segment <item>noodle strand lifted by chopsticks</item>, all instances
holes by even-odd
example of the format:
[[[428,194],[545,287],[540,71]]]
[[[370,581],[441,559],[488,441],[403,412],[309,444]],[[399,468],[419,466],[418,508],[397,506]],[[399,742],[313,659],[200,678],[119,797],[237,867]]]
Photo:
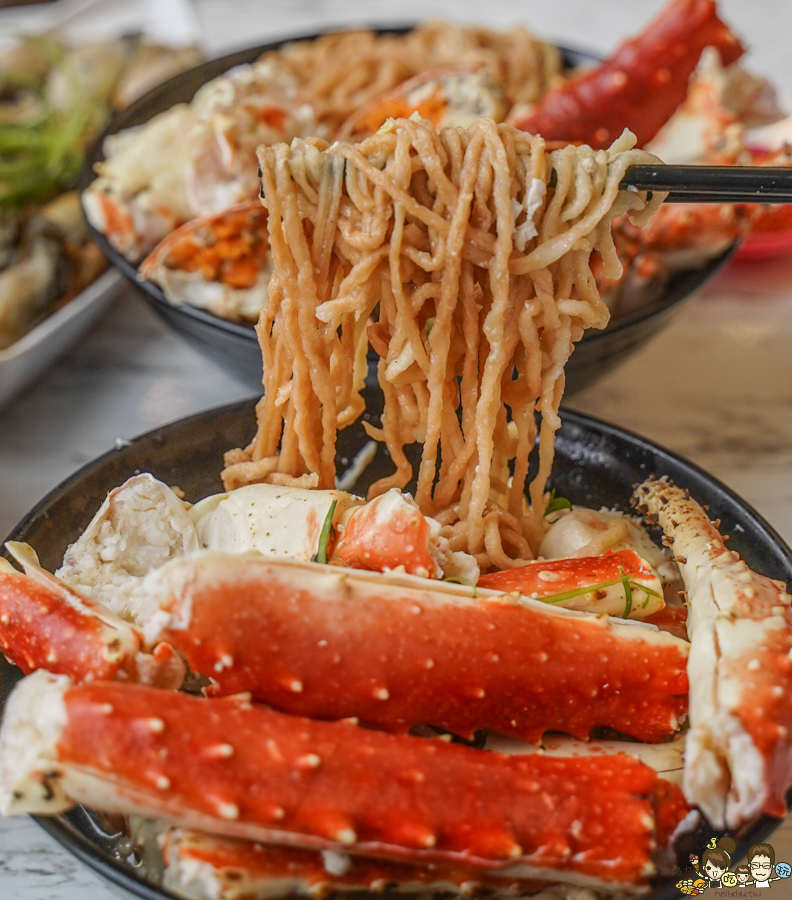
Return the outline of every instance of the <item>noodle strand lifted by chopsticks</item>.
[[[621,271],[610,234],[610,220],[628,210],[645,219],[659,200],[618,188],[628,165],[654,159],[634,149],[628,132],[607,152],[572,146],[546,153],[542,139],[481,118],[468,130],[446,129],[438,135],[427,121],[393,120],[361,144],[327,144],[318,138],[258,149],[274,265],[268,300],[257,327],[264,360],[264,396],[257,409],[258,433],[249,448],[228,453],[224,480],[228,489],[256,481],[333,488],[336,433],[360,415],[368,345],[379,355],[378,378],[385,399],[381,428],[363,423],[370,436],[385,443],[396,469],[371,487],[370,496],[407,484],[414,474],[403,447],[416,442],[423,445],[415,498],[423,513],[437,517],[453,548],[474,554],[482,568],[516,566],[532,558],[539,544],[567,358],[587,327],[604,328],[609,313],[599,298],[589,263],[592,251],[601,253],[607,278]],[[538,452],[538,472],[526,491],[530,455]],[[535,413],[542,414],[538,450]]]

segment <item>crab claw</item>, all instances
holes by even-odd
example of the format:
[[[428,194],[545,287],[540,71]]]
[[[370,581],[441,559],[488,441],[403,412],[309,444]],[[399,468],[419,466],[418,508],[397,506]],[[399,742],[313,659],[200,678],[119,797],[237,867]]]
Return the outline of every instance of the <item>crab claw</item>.
[[[416,113],[422,118],[431,121],[438,132],[445,127],[469,127],[476,118],[486,116],[502,122],[507,107],[503,92],[491,73],[481,65],[459,65],[422,73],[400,84],[397,88],[371,100],[350,116],[340,130],[337,138],[357,142],[376,133],[388,119],[407,118]]]
[[[53,814],[79,803],[110,812],[144,815],[222,835],[282,845],[334,850],[405,861],[461,865],[506,878],[559,880],[595,887],[636,889],[653,873],[654,821],[651,798],[659,783],[655,770],[627,756],[565,759],[534,755],[508,756],[437,740],[386,734],[345,723],[321,722],[289,716],[233,698],[215,700],[116,682],[71,683],[68,678],[37,672],[17,684],[7,702],[0,737],[0,810],[5,814],[29,812]]]
[[[725,66],[734,61],[744,52],[738,40],[718,17],[714,0],[676,0],[666,7],[641,35],[621,46],[611,58],[595,69],[570,79],[549,91],[530,113],[513,117],[511,122],[515,127],[540,135],[549,141],[578,141],[596,148],[605,148],[627,128],[636,135],[638,147],[650,141],[685,98],[690,78],[704,49],[711,45],[718,50]]]
[[[214,695],[250,691],[255,698],[287,712],[327,719],[355,716],[368,725],[400,733],[417,724],[433,724],[469,738],[481,728],[535,742],[547,730],[560,730],[585,739],[596,726],[608,726],[646,741],[659,741],[676,731],[686,707],[688,644],[648,625],[553,607],[538,601],[404,575],[365,572],[290,560],[232,556],[207,552],[170,563],[151,573],[145,584],[151,603],[141,618],[149,645],[166,640],[182,653],[192,669],[212,678]]]
[[[639,511],[658,522],[670,540],[686,588],[689,607],[687,626],[691,641],[689,664],[691,728],[687,740],[684,788],[688,801],[700,807],[715,828],[733,827],[761,812],[778,816],[786,814],[785,793],[792,784],[792,602],[783,585],[753,572],[739,557],[725,546],[724,540],[701,506],[684,491],[665,480],[648,480],[635,491]]]
[[[143,653],[142,633],[99,604],[73,590],[39,566],[35,553],[28,545],[10,542],[5,546],[26,571],[24,575],[9,566],[0,570],[0,645],[5,655],[27,674],[37,669],[67,675],[74,680],[109,679],[130,680],[165,688],[179,688],[184,678],[184,664],[170,645],[161,642],[153,654]]]

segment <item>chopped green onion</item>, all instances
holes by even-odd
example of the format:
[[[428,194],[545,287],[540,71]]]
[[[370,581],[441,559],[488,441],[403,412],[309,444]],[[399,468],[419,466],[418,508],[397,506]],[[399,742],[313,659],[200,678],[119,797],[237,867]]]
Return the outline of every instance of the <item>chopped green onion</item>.
[[[564,497],[556,496],[555,489],[551,489],[550,495],[547,506],[544,513],[544,516],[557,512],[563,509],[572,509],[573,506],[570,500]]]
[[[449,576],[442,579],[443,582],[460,584],[468,587],[472,589],[472,597],[476,599],[477,593],[477,589],[475,584],[468,579],[458,576]]]
[[[623,583],[627,576],[623,576],[612,580],[592,585],[583,586],[583,587],[560,593],[533,598],[542,602],[554,604],[559,603],[590,593],[610,587],[619,583]]]
[[[625,609],[622,617],[627,619],[632,608],[632,603],[633,599],[632,594],[632,588],[629,580],[620,566],[619,572],[620,571],[624,577],[624,583],[623,581],[626,602],[625,605]]]
[[[327,549],[330,535],[332,528],[334,515],[337,504],[337,499],[332,502],[326,517],[320,534],[317,552],[313,557],[312,561],[322,564],[327,564]]]
[[[429,338],[436,321],[435,317],[431,317],[427,320],[426,329],[426,340],[428,341]]]
[[[47,95],[46,82],[36,81],[16,73],[2,73],[0,83],[7,85],[24,85],[37,92],[41,101],[41,114],[33,121],[0,125],[0,207],[18,207],[31,200],[46,198],[75,185],[82,167],[85,149],[101,129],[109,111],[102,97],[81,95],[79,80],[73,63],[52,38],[40,36],[25,38],[44,51],[51,60],[53,68],[64,75],[68,91],[68,100],[65,109],[55,108]]]
[[[574,598],[605,589],[620,583],[623,585],[626,601],[624,614],[620,617],[628,618],[633,602],[633,590],[643,591],[647,596],[642,608],[646,607],[650,596],[661,597],[659,593],[650,588],[632,582],[627,574],[620,568],[621,576],[612,580],[596,584],[585,586],[565,592],[533,598],[541,602],[551,604],[558,604]]]

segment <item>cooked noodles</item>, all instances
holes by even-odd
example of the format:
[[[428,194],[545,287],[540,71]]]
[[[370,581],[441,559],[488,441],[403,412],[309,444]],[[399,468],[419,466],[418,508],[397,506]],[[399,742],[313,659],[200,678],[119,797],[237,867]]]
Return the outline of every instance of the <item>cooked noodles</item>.
[[[334,135],[345,119],[370,100],[392,89],[414,75],[444,66],[480,64],[489,70],[512,103],[533,103],[545,93],[560,70],[560,55],[557,48],[535,40],[524,28],[516,27],[504,33],[476,27],[458,27],[440,21],[423,25],[404,34],[377,34],[371,31],[349,31],[327,34],[315,40],[297,42],[265,55],[262,59],[298,86],[298,99],[311,104],[325,136]]]
[[[628,210],[645,219],[660,199],[618,188],[627,166],[655,159],[636,149],[628,132],[606,152],[572,146],[546,153],[542,139],[481,118],[468,130],[446,129],[438,135],[429,122],[394,120],[362,144],[328,144],[317,138],[259,149],[263,198],[267,208],[274,269],[268,301],[257,326],[263,356],[265,393],[257,409],[258,431],[250,447],[227,454],[224,480],[228,488],[259,481],[327,488],[334,486],[336,433],[361,415],[368,344],[379,354],[378,377],[385,401],[381,429],[363,423],[370,436],[386,444],[396,469],[371,487],[370,496],[407,484],[414,474],[403,447],[416,442],[423,446],[415,497],[422,511],[439,519],[453,548],[473,553],[482,567],[506,568],[533,558],[540,539],[566,360],[586,327],[604,328],[609,315],[597,292],[589,264],[592,251],[600,253],[607,277],[617,277],[621,267],[610,235],[610,220]],[[525,493],[530,458],[537,442],[536,411],[541,413],[537,472]]]

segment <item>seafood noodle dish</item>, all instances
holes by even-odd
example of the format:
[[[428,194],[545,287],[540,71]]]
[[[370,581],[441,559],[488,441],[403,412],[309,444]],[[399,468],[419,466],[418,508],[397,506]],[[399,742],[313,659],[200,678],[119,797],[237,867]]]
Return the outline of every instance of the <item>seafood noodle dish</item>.
[[[178,104],[137,127],[107,136],[96,179],[82,195],[88,220],[118,252],[139,265],[139,276],[156,284],[171,304],[188,304],[233,321],[255,323],[265,303],[273,265],[264,212],[257,199],[256,147],[317,136],[329,141],[357,142],[375,134],[387,119],[417,114],[437,127],[466,127],[483,115],[558,144],[584,143],[597,149],[608,147],[627,128],[636,135],[637,145],[673,163],[788,165],[785,122],[770,84],[742,67],[743,46],[718,16],[714,0],[673,0],[647,28],[595,68],[576,73],[565,70],[560,52],[519,26],[505,32],[440,23],[424,24],[407,33],[341,32],[286,44],[203,85],[189,104]],[[621,316],[656,298],[675,272],[697,268],[720,254],[751,229],[772,230],[790,226],[789,208],[746,204],[675,204],[661,209],[647,228],[637,229],[622,215],[613,224],[615,247],[623,265],[619,278],[608,276],[597,253],[591,268],[606,304]]]
[[[5,703],[0,739],[0,811],[54,815],[79,804],[128,818],[133,832],[155,834],[166,888],[188,898],[250,898],[366,889],[532,896],[555,900],[644,893],[673,863],[674,842],[705,817],[715,829],[734,828],[762,813],[781,817],[792,778],[792,618],[785,586],[747,568],[685,488],[651,476],[634,490],[635,514],[581,508],[548,490],[566,361],[586,327],[604,327],[608,318],[591,264],[596,257],[608,279],[621,274],[611,224],[625,215],[638,228],[664,199],[619,187],[629,165],[656,162],[627,131],[604,149],[581,144],[549,149],[543,139],[488,117],[440,130],[418,114],[388,121],[358,142],[299,137],[258,147],[261,200],[273,270],[258,326],[265,385],[252,442],[225,454],[224,492],[184,503],[178,491],[143,471],[112,491],[52,574],[40,566],[33,547],[11,542],[0,576],[0,646],[26,674]],[[360,498],[351,483],[371,457],[367,444],[340,480],[335,464],[338,433],[357,420],[388,453],[390,469]],[[383,409],[379,425],[367,418],[364,388],[369,347],[376,353]],[[663,544],[653,542],[648,526],[663,530]]]

